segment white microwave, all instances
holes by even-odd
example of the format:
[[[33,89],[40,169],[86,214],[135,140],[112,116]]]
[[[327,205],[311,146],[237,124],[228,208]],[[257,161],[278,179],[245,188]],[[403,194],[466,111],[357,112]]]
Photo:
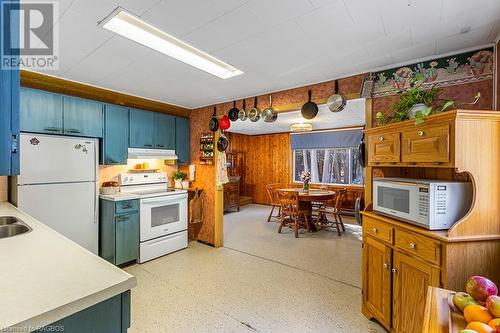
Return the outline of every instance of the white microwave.
[[[468,211],[471,206],[472,198],[472,187],[470,182],[463,182],[413,179],[397,178],[375,178],[373,182],[373,210],[385,215],[393,217],[430,230],[447,230],[456,222],[462,218]]]

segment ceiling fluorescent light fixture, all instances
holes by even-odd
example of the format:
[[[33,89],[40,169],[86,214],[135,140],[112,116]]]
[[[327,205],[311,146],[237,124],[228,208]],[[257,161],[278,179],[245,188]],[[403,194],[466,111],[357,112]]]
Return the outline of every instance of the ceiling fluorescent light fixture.
[[[172,36],[149,24],[132,14],[119,7],[118,7],[107,17],[99,23],[101,27],[150,48],[190,65],[225,80],[244,73],[243,72],[228,64],[186,43]]]
[[[295,124],[291,124],[290,129],[291,132],[303,132],[312,131],[313,127],[311,123],[293,123]]]

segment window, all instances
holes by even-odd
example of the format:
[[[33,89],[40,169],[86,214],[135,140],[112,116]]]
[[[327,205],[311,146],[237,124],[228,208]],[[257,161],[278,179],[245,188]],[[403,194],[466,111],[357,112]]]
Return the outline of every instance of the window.
[[[359,161],[358,148],[351,148],[311,149],[293,150],[294,165],[294,181],[300,181],[300,173],[305,170],[311,171],[311,183],[340,184],[363,184],[363,170]]]

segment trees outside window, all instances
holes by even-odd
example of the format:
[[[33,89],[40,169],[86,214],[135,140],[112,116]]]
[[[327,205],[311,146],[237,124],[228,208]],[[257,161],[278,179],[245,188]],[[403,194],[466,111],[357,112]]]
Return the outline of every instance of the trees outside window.
[[[359,159],[358,149],[354,147],[350,148],[336,148],[332,147],[327,149],[299,149],[293,151],[294,164],[294,181],[300,181],[300,173],[305,170],[311,172],[311,183],[326,184],[363,184],[363,169],[360,164]]]

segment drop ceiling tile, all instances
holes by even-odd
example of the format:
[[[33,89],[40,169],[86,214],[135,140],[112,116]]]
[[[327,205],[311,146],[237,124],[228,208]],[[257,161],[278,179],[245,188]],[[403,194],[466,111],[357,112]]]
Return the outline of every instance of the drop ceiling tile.
[[[310,1],[315,8],[319,8],[335,4],[335,3],[342,2],[342,0],[310,0]]]
[[[411,47],[412,45],[411,33],[409,29],[406,29],[396,34],[381,38],[365,45],[366,49],[371,58],[376,58],[381,57],[395,51]]]
[[[494,24],[489,24],[491,25],[484,26],[474,29],[469,32],[465,34],[459,34],[449,37],[442,39],[437,40],[436,51],[437,54],[440,54],[462,49],[477,46],[486,44],[488,41],[488,37],[492,30]]]
[[[244,6],[247,8],[265,22],[268,27],[271,27],[291,19],[308,12],[309,12],[315,9],[309,0],[289,0],[285,1],[279,0],[251,0]]]
[[[161,1],[162,0],[139,0],[141,1],[133,0],[112,0],[112,2],[116,4],[117,7],[121,7],[134,14],[138,16],[140,16],[150,9],[155,5]]]
[[[395,63],[402,63],[417,59],[431,56],[435,54],[436,44],[435,40],[427,43],[423,44],[416,45],[412,47],[400,49],[395,51],[391,53],[392,58]]]
[[[435,25],[440,21],[440,11],[443,0],[382,0],[377,2],[380,8],[382,19],[384,23],[385,30],[388,35],[396,34],[402,30],[405,30],[412,27]],[[410,6],[408,6],[408,2],[410,2]]]

